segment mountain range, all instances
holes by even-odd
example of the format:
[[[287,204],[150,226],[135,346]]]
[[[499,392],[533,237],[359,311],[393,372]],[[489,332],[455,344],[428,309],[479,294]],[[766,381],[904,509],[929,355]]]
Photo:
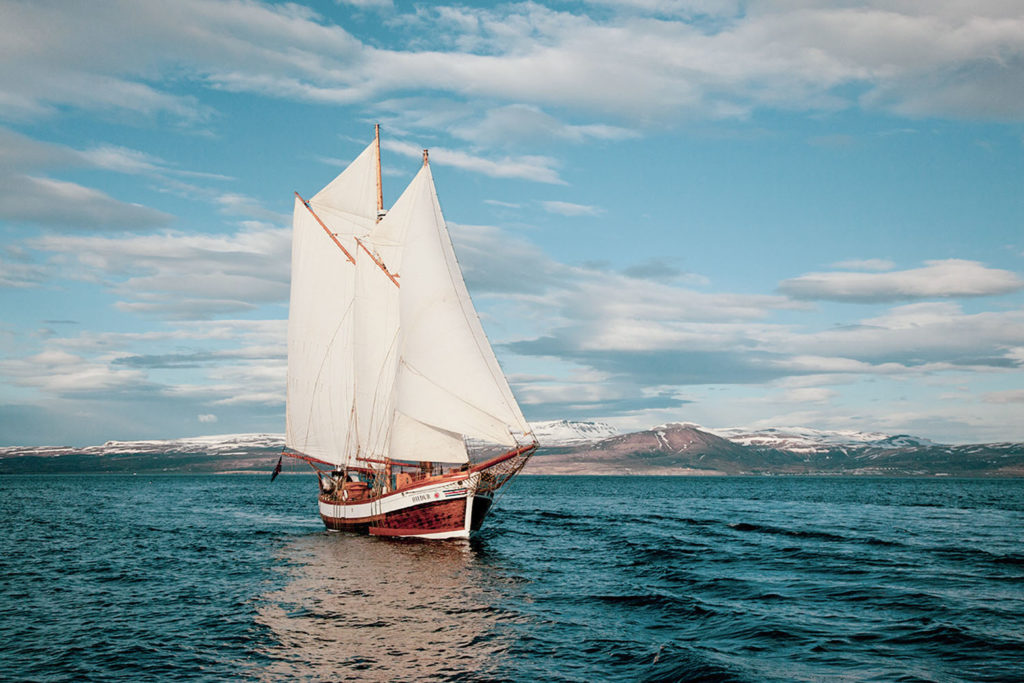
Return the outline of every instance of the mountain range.
[[[547,446],[530,462],[530,472],[537,474],[594,474],[596,470],[627,474],[672,475],[808,475],[943,476],[1024,476],[1024,443],[1001,443],[966,445],[947,445],[908,435],[845,431],[826,431],[803,428],[779,428],[760,430],[730,429],[706,430],[694,424],[674,423],[581,444]]]
[[[523,473],[529,474],[739,475],[830,475],[1024,477],[1024,443],[948,445],[909,435],[846,431],[824,431],[798,427],[749,430],[740,428],[706,429],[690,423],[672,423],[624,435],[605,423],[561,420],[532,424],[541,446]],[[110,441],[98,447],[0,447],[0,474],[64,472],[149,473],[201,472],[212,473],[268,472],[273,466],[284,444],[282,434],[237,434],[154,441]],[[305,470],[305,464],[294,462],[288,471]]]

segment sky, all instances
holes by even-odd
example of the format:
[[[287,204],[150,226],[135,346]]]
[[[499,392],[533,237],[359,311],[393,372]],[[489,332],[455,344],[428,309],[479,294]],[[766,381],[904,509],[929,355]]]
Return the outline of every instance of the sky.
[[[1024,441],[1024,5],[1016,0],[854,1],[608,0],[465,4],[363,0],[279,3],[250,0],[96,0],[85,2],[0,0],[0,445],[72,445],[238,432],[283,432],[292,191],[311,196],[345,167],[381,127],[385,204],[398,197],[428,147],[442,208],[480,317],[528,420],[599,419],[627,431],[680,420],[715,427],[804,427],[913,434],[948,443]]]

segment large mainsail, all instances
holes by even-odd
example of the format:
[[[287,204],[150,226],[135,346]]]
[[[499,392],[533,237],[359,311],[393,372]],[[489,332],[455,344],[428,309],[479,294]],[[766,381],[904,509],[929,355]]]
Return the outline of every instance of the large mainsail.
[[[483,331],[461,275],[439,205],[429,165],[425,164],[386,216],[377,223],[377,170],[379,149],[374,142],[343,173],[309,201],[312,211],[299,201],[295,205],[289,345],[287,445],[294,450],[341,467],[361,461],[380,462],[384,459],[457,463],[467,461],[465,437],[511,446],[529,429]]]
[[[392,457],[408,458],[421,449],[420,444],[449,442],[447,458],[431,457],[445,462],[454,457],[465,460],[464,436],[510,446],[517,443],[513,431],[524,434],[530,431],[488,342],[466,289],[439,206],[430,166],[425,164],[408,188],[401,269],[399,356],[395,385],[395,425],[391,447]]]

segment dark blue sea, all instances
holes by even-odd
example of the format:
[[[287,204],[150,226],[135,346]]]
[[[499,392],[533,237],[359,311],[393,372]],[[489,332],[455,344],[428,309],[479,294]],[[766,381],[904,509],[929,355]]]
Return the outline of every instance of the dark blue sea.
[[[312,476],[217,476],[96,476],[8,476],[0,480],[0,679],[19,681],[305,680],[440,681],[995,681],[1024,680],[1024,481],[931,479],[519,477],[500,500],[479,537],[468,543],[397,541],[325,532],[317,515]]]

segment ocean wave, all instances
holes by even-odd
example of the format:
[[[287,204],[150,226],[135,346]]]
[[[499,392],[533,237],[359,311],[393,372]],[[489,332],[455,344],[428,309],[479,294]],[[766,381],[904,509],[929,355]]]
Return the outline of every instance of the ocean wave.
[[[0,676],[15,680],[215,680],[676,681],[907,680],[986,681],[1019,679],[1024,628],[1019,511],[1024,509],[1024,488],[1016,482],[869,480],[621,478],[612,498],[605,478],[523,478],[495,507],[481,533],[468,544],[402,543],[323,531],[307,481],[280,477],[273,487],[250,486],[241,501],[236,480],[224,477],[173,477],[153,486],[135,477],[60,478],[61,492],[86,510],[70,523],[52,523],[46,478],[8,478],[1,481],[0,570]]]

